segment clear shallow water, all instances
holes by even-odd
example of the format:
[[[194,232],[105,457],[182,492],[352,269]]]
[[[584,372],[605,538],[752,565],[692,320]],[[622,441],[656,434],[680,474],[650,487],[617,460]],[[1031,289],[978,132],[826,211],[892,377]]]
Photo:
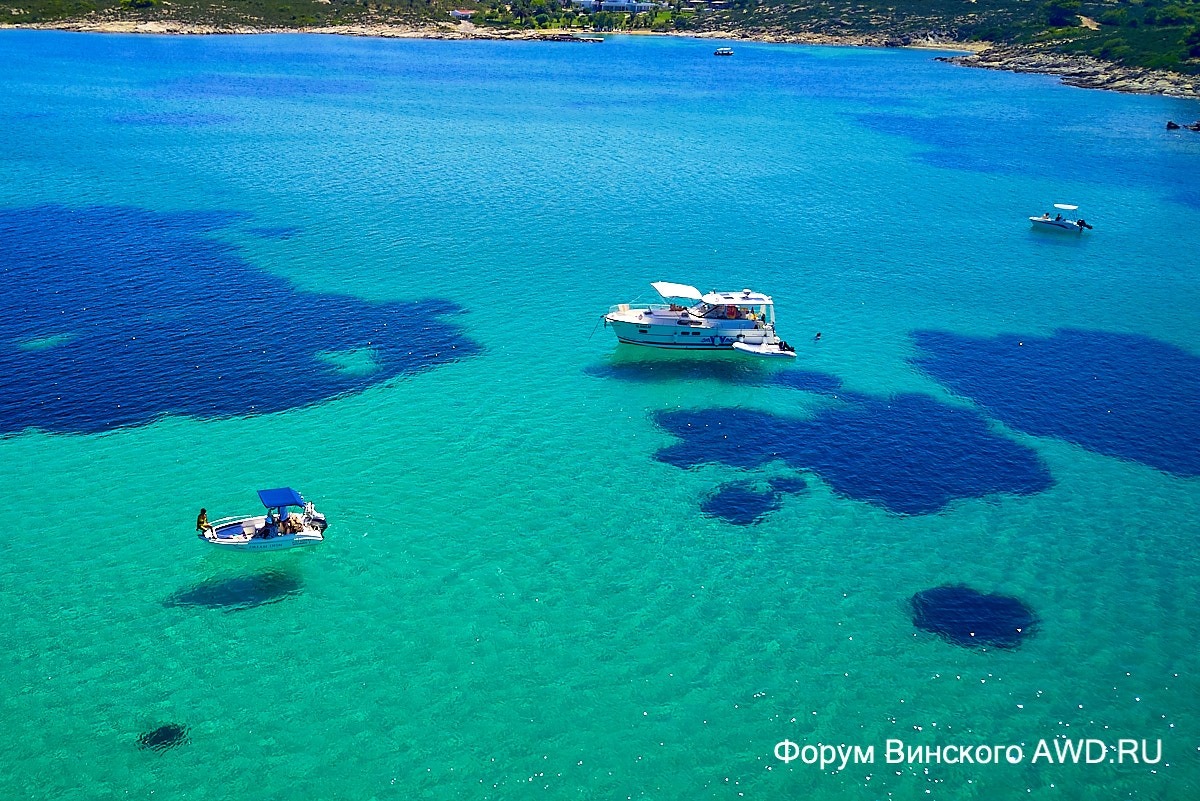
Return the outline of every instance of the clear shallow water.
[[[1194,387],[1200,339],[1194,257],[1200,250],[1200,137],[1163,132],[1163,120],[1200,117],[1196,103],[1071,90],[1050,79],[950,68],[922,53],[738,44],[735,59],[712,59],[712,42],[617,37],[598,47],[267,36],[158,38],[7,32],[0,36],[0,197],[4,290],[0,481],[11,533],[0,541],[1,797],[636,798],[1194,797],[1200,787],[1194,524],[1199,509]],[[770,291],[805,377],[743,362],[665,359],[619,349],[595,321],[608,304],[648,296],[651,279]],[[253,507],[255,488],[282,484],[301,488],[333,521],[328,542],[315,552],[244,558],[207,551],[190,534],[196,509],[229,515]],[[1027,743],[1055,736],[1163,739],[1163,765],[883,765],[882,744]],[[913,627],[907,599],[946,582],[1018,597],[1040,617],[1039,632],[1015,650],[966,650]],[[716,407],[777,421],[763,443],[681,460],[671,419],[706,420]],[[879,760],[835,775],[770,755],[780,739],[876,745]],[[778,492],[754,526],[700,511],[729,486],[761,493],[799,476],[804,491]],[[1021,222],[1057,201],[1077,202],[1096,229],[1084,240],[1038,236]],[[162,751],[139,747],[139,737],[175,722],[187,727],[186,741]],[[289,383],[263,407],[256,390],[283,371]],[[1119,420],[1094,427],[1096,400],[1114,405]],[[1010,370],[1031,402],[989,378]],[[1041,350],[1005,357],[1009,334]]]

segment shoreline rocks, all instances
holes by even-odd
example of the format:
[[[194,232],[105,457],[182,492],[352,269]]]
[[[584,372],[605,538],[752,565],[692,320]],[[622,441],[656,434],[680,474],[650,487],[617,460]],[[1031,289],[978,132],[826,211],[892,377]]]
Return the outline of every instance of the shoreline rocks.
[[[1128,93],[1162,95],[1187,98],[1200,98],[1200,76],[1192,76],[1161,70],[1127,67],[1088,56],[1058,53],[1031,46],[998,46],[976,53],[960,56],[938,58],[937,60],[962,66],[1025,73],[1034,73],[1058,76],[1064,84],[1081,88],[1100,89]]]

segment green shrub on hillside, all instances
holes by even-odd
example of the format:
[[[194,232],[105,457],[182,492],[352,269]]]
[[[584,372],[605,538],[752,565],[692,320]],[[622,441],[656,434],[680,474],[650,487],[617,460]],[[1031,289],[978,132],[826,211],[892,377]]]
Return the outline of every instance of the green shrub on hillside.
[[[1193,13],[1189,10],[1178,5],[1173,4],[1164,7],[1157,12],[1155,24],[1162,26],[1188,25],[1197,21]],[[1155,12],[1151,9],[1147,14],[1148,15]]]
[[[1099,16],[1097,20],[1100,24],[1110,26],[1123,26],[1129,23],[1130,17],[1127,9],[1123,8],[1109,9]]]
[[[1200,64],[1193,60],[1200,57],[1200,25],[1188,28],[1144,25],[1139,27],[1106,27],[1057,46],[1065,52],[1086,54],[1128,66],[1148,67],[1200,75]]]
[[[1190,57],[1200,59],[1200,25],[1197,26],[1191,30],[1189,34],[1185,39],[1185,43],[1188,47],[1188,54]]]
[[[1043,7],[1047,23],[1053,27],[1065,27],[1077,25],[1081,6],[1080,0],[1051,0]]]

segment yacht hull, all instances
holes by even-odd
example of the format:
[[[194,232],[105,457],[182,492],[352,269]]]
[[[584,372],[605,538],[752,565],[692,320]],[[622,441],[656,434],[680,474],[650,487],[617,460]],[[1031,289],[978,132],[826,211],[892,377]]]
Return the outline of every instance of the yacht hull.
[[[624,303],[612,306],[603,317],[605,326],[610,327],[620,343],[669,350],[700,351],[732,351],[736,345],[758,352],[789,350],[776,333],[773,301],[769,296],[746,289],[738,291],[702,293],[693,286],[671,282],[661,281],[650,284],[666,302],[657,304]]]
[[[1084,229],[1073,221],[1069,220],[1048,220],[1031,216],[1030,221],[1035,230],[1060,231],[1070,233],[1081,233]]]
[[[752,327],[686,326],[679,325],[672,321],[670,325],[653,322],[631,322],[613,318],[611,314],[605,318],[620,343],[676,350],[731,350],[734,344],[740,342],[752,345],[771,344],[771,335],[766,330]]]

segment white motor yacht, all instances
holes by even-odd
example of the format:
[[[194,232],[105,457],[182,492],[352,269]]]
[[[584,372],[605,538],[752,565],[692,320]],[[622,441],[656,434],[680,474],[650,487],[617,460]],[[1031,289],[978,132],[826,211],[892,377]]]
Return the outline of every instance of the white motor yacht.
[[[1039,217],[1030,217],[1029,220],[1035,229],[1065,231],[1079,233],[1086,229],[1091,230],[1092,226],[1083,219],[1069,219],[1063,215],[1061,211],[1072,212],[1077,211],[1078,206],[1069,204],[1063,204],[1055,203],[1054,208],[1060,210],[1053,218],[1048,212]]]
[[[316,511],[312,503],[305,501],[299,493],[290,488],[258,490],[259,497],[267,512],[263,515],[224,518],[214,521],[197,532],[199,537],[216,546],[228,549],[251,551],[279,550],[314,545],[323,541],[327,523],[325,516]]]
[[[650,284],[666,302],[655,304],[620,304],[612,307],[603,319],[606,326],[611,327],[621,343],[679,350],[731,350],[760,357],[795,358],[795,350],[778,337],[775,331],[774,303],[770,297],[750,290],[702,293],[692,286],[668,282],[657,282]]]

